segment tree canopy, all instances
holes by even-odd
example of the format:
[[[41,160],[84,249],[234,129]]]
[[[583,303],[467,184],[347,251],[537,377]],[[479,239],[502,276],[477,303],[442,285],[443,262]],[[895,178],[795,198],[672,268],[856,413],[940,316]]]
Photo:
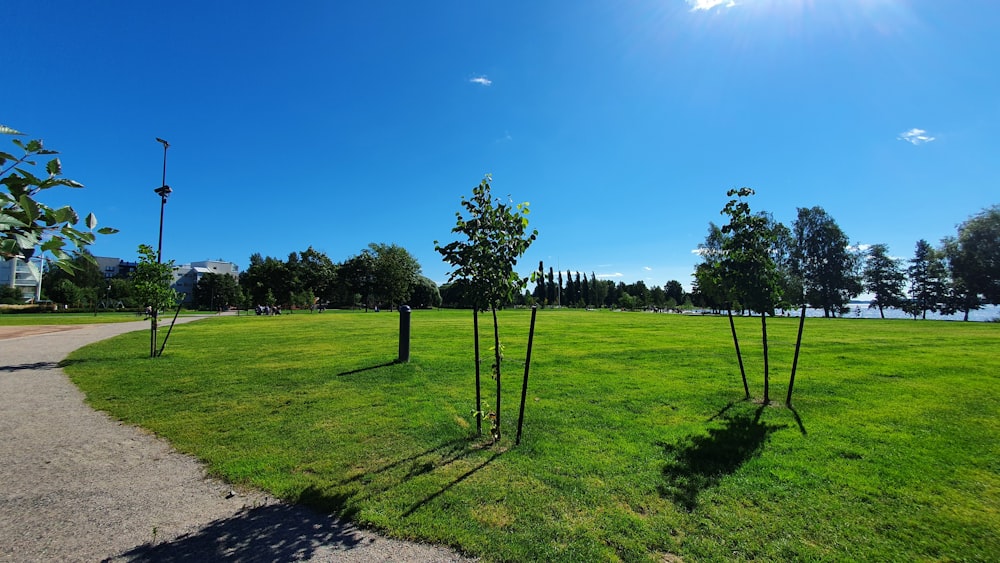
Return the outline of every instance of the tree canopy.
[[[41,140],[22,141],[16,137],[12,141],[22,154],[18,156],[0,150],[0,184],[3,188],[0,192],[0,257],[7,259],[15,257],[30,258],[37,247],[53,256],[55,265],[64,270],[72,270],[73,258],[68,252],[73,249],[82,250],[94,242],[97,220],[93,213],[88,214],[81,225],[77,212],[70,206],[52,207],[36,199],[39,192],[57,187],[83,188],[82,184],[62,176],[62,166],[60,160],[54,157],[47,160],[39,172],[35,158],[56,155],[57,151],[45,149]],[[20,132],[0,124],[0,133],[13,136],[23,136]],[[97,234],[114,234],[116,229],[105,227],[97,230]]]
[[[884,308],[900,307],[905,299],[904,288],[906,281],[906,275],[898,261],[888,255],[888,247],[884,244],[874,244],[868,250],[863,274],[865,290],[873,295],[869,308],[878,308],[881,317],[885,319]]]
[[[852,297],[861,293],[862,288],[861,277],[858,272],[858,258],[850,249],[848,238],[829,214],[820,207],[798,208],[798,216],[792,227],[794,243],[791,259],[792,272],[803,284],[806,302],[813,307],[822,309],[826,317],[846,311],[846,306]]]

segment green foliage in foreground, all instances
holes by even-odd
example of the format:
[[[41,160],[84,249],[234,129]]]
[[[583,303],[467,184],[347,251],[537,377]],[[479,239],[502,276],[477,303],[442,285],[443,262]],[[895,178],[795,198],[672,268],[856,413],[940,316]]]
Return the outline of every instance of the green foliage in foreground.
[[[143,332],[130,334],[74,352],[65,366],[94,406],[167,437],[177,448],[204,459],[216,476],[332,511],[395,536],[452,545],[490,560],[663,560],[667,552],[691,560],[990,560],[1000,551],[1000,394],[998,390],[1000,327],[995,324],[809,318],[797,377],[795,410],[743,401],[726,318],[624,313],[546,310],[539,313],[523,442],[515,449],[507,438],[494,448],[473,440],[469,311],[430,311],[413,313],[412,363],[395,365],[397,315],[349,313],[271,317],[226,317],[176,327],[169,354],[154,362],[142,356]],[[768,324],[776,391],[783,393],[795,341],[796,319],[777,318]],[[528,311],[502,311],[506,342],[524,343],[529,317]],[[743,341],[753,393],[761,394],[760,344]],[[506,400],[517,400],[519,370],[509,369]],[[504,352],[512,367],[525,352],[512,344]],[[737,319],[742,334],[750,334],[760,320]]]

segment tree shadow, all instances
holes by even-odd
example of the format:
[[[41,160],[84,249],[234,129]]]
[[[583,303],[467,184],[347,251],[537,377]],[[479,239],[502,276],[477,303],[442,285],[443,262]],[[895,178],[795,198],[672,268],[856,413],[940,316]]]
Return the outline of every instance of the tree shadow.
[[[481,470],[501,456],[503,452],[495,452],[488,458],[478,465],[467,471],[442,487],[437,491],[429,495],[425,498],[417,502],[402,514],[403,518],[411,515],[419,509],[445,493],[450,489]]]
[[[395,365],[401,362],[397,360],[393,360],[393,361],[371,366],[359,368],[352,370],[338,373],[337,376],[345,376],[352,375]]]
[[[760,421],[765,406],[760,406],[753,412],[746,411],[729,413],[732,406],[728,406],[712,419],[723,416],[724,425],[720,428],[710,428],[707,435],[697,435],[684,438],[678,444],[657,443],[664,451],[667,462],[662,471],[664,480],[658,487],[659,494],[690,512],[697,507],[697,497],[703,491],[715,486],[726,476],[735,472],[745,463],[759,454],[769,435],[788,425],[768,425]]]
[[[458,460],[480,451],[479,447],[468,438],[450,440],[440,445],[415,453],[373,469],[363,471],[339,481],[330,488],[340,491],[331,495],[330,490],[312,486],[306,488],[298,495],[296,502],[322,512],[329,512],[347,520],[353,520],[357,513],[357,499],[370,498],[384,493],[411,480],[448,466]],[[417,509],[495,459],[500,454],[495,454],[492,458],[412,507],[405,515],[409,515]]]
[[[802,435],[806,435],[808,434],[806,429],[799,414],[795,408],[788,404],[788,408],[792,414],[797,424]]]
[[[116,557],[130,561],[166,562],[219,560],[240,561],[287,561],[310,559],[320,547],[344,552],[357,547],[364,539],[357,528],[334,517],[317,513],[305,507],[281,503],[245,509],[230,517],[211,522],[199,530],[162,543],[140,545]]]
[[[34,370],[42,370],[53,369],[60,366],[60,364],[53,362],[46,362],[41,362],[29,363],[13,365],[0,366],[0,371],[5,372],[25,371]]]

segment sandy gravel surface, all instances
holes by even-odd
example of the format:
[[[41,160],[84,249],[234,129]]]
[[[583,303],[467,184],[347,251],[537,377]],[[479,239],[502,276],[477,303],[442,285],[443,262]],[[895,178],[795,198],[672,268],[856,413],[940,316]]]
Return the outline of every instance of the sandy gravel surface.
[[[149,326],[145,321],[114,324],[53,327],[17,327],[21,332],[0,329],[0,561],[93,561],[116,560],[163,561],[188,560],[291,561],[464,561],[460,555],[440,547],[390,540],[302,507],[285,504],[253,490],[233,493],[227,484],[206,477],[201,464],[172,450],[167,443],[134,427],[123,425],[86,406],[82,395],[57,365],[69,352],[88,343]]]

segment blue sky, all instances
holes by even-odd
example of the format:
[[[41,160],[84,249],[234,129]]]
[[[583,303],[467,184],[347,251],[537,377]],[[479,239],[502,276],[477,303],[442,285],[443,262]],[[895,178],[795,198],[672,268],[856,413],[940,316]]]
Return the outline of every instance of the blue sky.
[[[486,173],[493,173],[494,193],[530,203],[538,239],[519,264],[526,274],[539,263],[658,286],[673,278],[689,287],[697,248],[734,187],[754,187],[753,206],[790,225],[798,207],[823,206],[856,244],[886,243],[895,256],[910,257],[919,238],[936,243],[969,216],[999,201],[1000,68],[999,3],[994,1],[886,0],[686,0],[481,2],[444,0],[437,2],[17,2],[5,7],[4,67],[7,84],[0,92],[0,121],[60,151],[66,175],[85,184],[87,189],[46,192],[47,204],[69,204],[122,231],[93,245],[94,254],[134,259],[138,243],[156,245],[163,150],[156,137],[168,139],[167,183],[175,190],[165,209],[164,258],[182,262],[222,258],[246,267],[251,252],[278,257],[313,246],[340,262],[373,242],[398,243],[416,256],[428,276],[441,283],[449,270],[432,246],[449,240],[459,202]]]

